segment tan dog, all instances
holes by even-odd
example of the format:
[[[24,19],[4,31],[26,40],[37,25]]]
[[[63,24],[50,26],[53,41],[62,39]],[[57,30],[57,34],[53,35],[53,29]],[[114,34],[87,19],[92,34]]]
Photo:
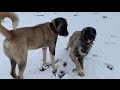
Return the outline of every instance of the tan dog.
[[[13,27],[13,29],[16,29],[18,25],[19,22],[19,19],[16,13],[13,12],[0,12],[0,22],[1,22],[1,20],[2,20],[6,17],[10,18],[12,20],[12,27]],[[1,24],[1,23],[0,23]]]
[[[70,47],[71,48],[70,52],[69,56],[70,55],[71,60],[75,63],[76,67],[77,72],[78,70],[78,75],[83,76],[84,76],[83,67],[83,63],[84,57],[88,54],[92,47],[93,41],[95,40],[96,34],[96,30],[94,28],[90,27],[87,27],[85,28],[81,31],[75,31],[70,38],[66,49],[67,51]]]
[[[55,70],[56,70],[56,68],[54,64],[55,51],[57,39],[58,35],[63,36],[67,36],[68,34],[67,27],[67,23],[66,19],[62,18],[57,18],[53,20],[51,21],[53,22],[48,22],[31,27],[27,27],[19,28],[15,30],[8,31],[6,28],[1,25],[0,28],[0,32],[7,38],[4,41],[4,51],[6,55],[7,55],[10,60],[11,64],[11,71],[10,73],[13,78],[17,78],[22,79],[23,77],[23,73],[25,69],[27,60],[28,50],[32,50],[40,48],[42,48],[43,52],[43,64],[47,63],[46,62],[46,51],[48,46],[49,48],[49,49],[51,57],[52,68]],[[19,68],[19,73],[17,77],[15,70],[16,68],[16,65],[17,63]]]

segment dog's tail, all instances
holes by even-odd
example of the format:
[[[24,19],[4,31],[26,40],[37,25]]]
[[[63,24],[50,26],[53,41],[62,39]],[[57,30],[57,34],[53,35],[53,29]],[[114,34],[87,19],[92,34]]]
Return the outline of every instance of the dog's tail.
[[[16,29],[18,25],[19,21],[19,19],[16,13],[12,12],[10,12],[3,14],[3,15],[1,19],[4,19],[6,17],[10,18],[12,21],[13,30],[14,29]],[[12,37],[12,35],[10,31],[5,28],[5,27],[1,25],[1,22],[0,25],[0,31],[7,39],[11,39]],[[1,21],[1,20],[0,19],[0,21]]]
[[[4,27],[5,26],[0,25],[0,31],[6,38],[10,40],[12,37],[12,36],[11,32]]]
[[[19,19],[16,13],[12,12],[9,12],[7,17],[11,19],[12,21],[12,25],[13,29],[16,29],[19,23]]]
[[[3,12],[1,13],[2,17],[1,19],[0,17],[0,21],[6,17],[10,18],[12,21],[12,25],[13,29],[16,29],[19,23],[19,19],[17,14],[14,12]]]

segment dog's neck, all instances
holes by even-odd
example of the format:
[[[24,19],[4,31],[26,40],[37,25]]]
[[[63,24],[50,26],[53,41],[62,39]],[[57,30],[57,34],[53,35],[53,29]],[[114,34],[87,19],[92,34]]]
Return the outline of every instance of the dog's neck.
[[[92,44],[92,42],[88,42],[86,41],[82,38],[80,38],[80,41],[84,44],[82,45],[88,46]]]
[[[56,34],[57,34],[57,32],[55,27],[51,21],[49,24],[49,25],[52,31]]]

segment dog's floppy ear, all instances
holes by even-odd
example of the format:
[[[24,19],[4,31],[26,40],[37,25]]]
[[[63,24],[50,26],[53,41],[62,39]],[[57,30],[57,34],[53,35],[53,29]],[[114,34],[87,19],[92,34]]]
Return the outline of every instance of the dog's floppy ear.
[[[64,24],[67,24],[67,20],[61,17],[60,17],[53,19],[52,22],[56,28],[58,27],[60,23]],[[67,26],[68,25],[66,25],[66,26]]]
[[[84,38],[86,28],[83,28],[82,31],[81,37]]]
[[[82,31],[82,32],[87,34],[92,33],[95,35],[96,35],[96,31],[95,28],[91,27],[85,27]]]
[[[53,19],[52,22],[53,23],[55,27],[59,27],[58,26],[60,22],[60,18],[55,18],[57,19]]]
[[[60,18],[56,18],[58,19],[55,19],[55,24],[57,28],[60,22]]]

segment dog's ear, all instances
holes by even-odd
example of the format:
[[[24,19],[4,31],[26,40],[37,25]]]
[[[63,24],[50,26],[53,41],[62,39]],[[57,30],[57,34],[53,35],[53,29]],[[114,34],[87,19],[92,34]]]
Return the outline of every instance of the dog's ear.
[[[58,19],[55,19],[55,24],[57,28],[60,22],[60,18],[56,18]]]
[[[87,28],[83,28],[82,31],[81,37],[84,38],[85,33],[86,29]]]
[[[53,23],[55,27],[59,27],[58,26],[60,22],[60,18],[55,18],[57,19],[53,19],[52,22]]]
[[[57,27],[58,27],[60,23],[65,24],[67,24],[67,20],[61,17],[59,17],[57,18],[52,20],[52,21],[56,28]]]

